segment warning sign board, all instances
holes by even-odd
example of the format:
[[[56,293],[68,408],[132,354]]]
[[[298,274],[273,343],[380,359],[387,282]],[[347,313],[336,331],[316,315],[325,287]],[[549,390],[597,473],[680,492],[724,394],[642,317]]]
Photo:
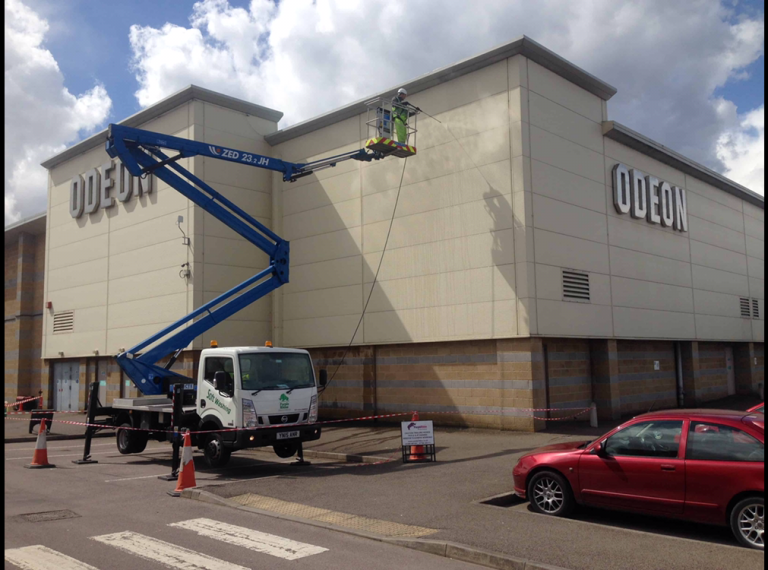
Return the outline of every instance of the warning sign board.
[[[421,446],[434,445],[434,430],[432,421],[409,421],[401,423],[402,446]]]

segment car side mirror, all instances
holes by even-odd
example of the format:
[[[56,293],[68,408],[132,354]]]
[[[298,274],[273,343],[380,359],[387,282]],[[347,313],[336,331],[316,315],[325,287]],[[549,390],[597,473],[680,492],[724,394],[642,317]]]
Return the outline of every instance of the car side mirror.
[[[319,384],[321,387],[325,387],[328,383],[327,370],[322,368],[319,372]]]
[[[608,455],[603,444],[604,443],[597,443],[593,448],[593,453],[598,456],[603,457],[608,457]]]
[[[232,389],[231,383],[229,378],[229,374],[223,371],[217,371],[214,375],[213,382],[214,388],[223,393],[232,394]]]

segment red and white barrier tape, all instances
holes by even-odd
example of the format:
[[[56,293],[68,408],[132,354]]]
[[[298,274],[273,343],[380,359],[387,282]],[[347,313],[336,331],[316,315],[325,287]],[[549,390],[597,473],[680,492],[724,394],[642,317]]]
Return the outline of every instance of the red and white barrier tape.
[[[34,400],[40,400],[42,404],[43,396],[39,396],[37,397],[32,397],[9,404],[6,401],[5,406],[7,408],[12,408],[23,404]]]
[[[400,413],[335,420],[329,420],[317,422],[311,424],[303,423],[282,424],[266,426],[247,427],[237,428],[226,428],[214,430],[207,430],[189,431],[190,434],[200,434],[245,431],[253,431],[267,429],[280,429],[301,426],[313,426],[330,424],[343,422],[358,421],[410,415],[414,412],[404,412]],[[138,431],[158,433],[175,433],[171,430],[136,428],[132,427],[114,426],[64,420],[53,420],[57,423],[109,429],[122,429],[132,431]],[[9,420],[24,421],[28,421],[22,418],[4,418]]]
[[[299,426],[306,426],[325,425],[339,423],[406,416],[416,413],[423,415],[434,414],[492,415],[496,417],[501,417],[497,414],[466,414],[462,412],[419,412],[407,412],[332,420],[328,420],[312,423],[314,424],[301,423],[283,424],[264,426],[233,428],[227,428],[212,430],[189,431],[190,434],[220,433],[242,431],[253,431],[267,429],[280,429]],[[95,427],[107,429],[123,429],[133,431],[138,431],[158,433],[174,433],[170,430],[138,428],[106,425],[64,420],[53,420],[59,423],[89,427]],[[578,412],[561,418],[550,418],[531,416],[500,416],[504,417],[518,417],[549,421],[562,421],[571,420],[591,410],[591,408],[556,408],[554,409],[534,409],[537,411],[563,411],[578,410]],[[6,418],[7,419],[21,421],[28,421],[22,418]],[[517,408],[522,411],[535,411],[532,409]],[[53,412],[57,413],[76,413],[74,412]]]

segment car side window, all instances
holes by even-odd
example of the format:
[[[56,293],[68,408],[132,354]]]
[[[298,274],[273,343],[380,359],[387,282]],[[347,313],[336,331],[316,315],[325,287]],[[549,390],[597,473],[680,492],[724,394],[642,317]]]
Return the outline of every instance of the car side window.
[[[755,438],[740,429],[725,425],[705,422],[691,422],[688,436],[686,452],[686,459],[693,460],[748,462],[764,462],[764,445]]]
[[[683,421],[657,420],[636,423],[623,429],[606,439],[603,446],[606,453],[611,456],[673,458],[677,457]]]
[[[217,371],[226,371],[232,381],[234,368],[234,362],[232,358],[228,357],[206,357],[204,365],[204,378],[207,382],[212,383],[214,376]]]

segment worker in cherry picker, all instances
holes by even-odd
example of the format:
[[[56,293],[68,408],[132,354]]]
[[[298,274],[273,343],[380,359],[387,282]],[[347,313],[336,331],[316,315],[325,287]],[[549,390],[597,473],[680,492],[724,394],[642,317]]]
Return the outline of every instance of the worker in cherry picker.
[[[398,142],[403,143],[407,143],[408,118],[416,114],[419,109],[406,101],[407,96],[407,92],[404,88],[400,88],[395,96],[392,100],[392,117]]]

